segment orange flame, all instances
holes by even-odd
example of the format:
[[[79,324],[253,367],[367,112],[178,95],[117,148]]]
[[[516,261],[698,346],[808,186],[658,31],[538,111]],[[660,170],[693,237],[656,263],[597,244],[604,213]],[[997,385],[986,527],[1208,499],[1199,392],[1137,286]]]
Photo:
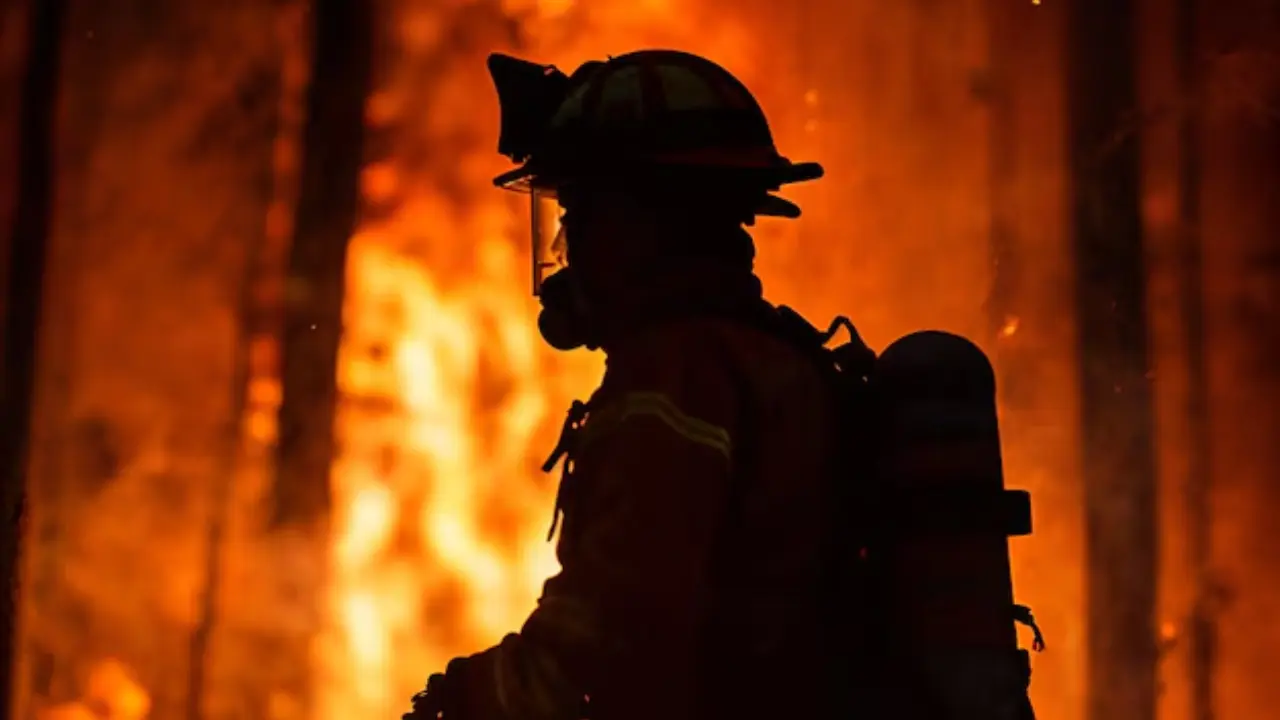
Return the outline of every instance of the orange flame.
[[[113,659],[106,659],[94,665],[90,671],[83,700],[61,704],[48,709],[40,714],[42,720],[146,720],[150,711],[151,701],[149,695],[122,663]]]

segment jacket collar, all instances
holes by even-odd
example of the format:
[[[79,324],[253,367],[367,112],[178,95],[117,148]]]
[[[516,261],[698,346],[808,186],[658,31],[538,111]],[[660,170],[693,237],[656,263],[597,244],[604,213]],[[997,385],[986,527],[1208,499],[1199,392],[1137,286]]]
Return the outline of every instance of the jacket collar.
[[[751,271],[710,262],[684,261],[677,267],[670,268],[619,288],[610,301],[600,308],[602,346],[607,352],[625,339],[654,325],[695,315],[712,315],[731,316],[748,314],[764,304],[762,283]]]

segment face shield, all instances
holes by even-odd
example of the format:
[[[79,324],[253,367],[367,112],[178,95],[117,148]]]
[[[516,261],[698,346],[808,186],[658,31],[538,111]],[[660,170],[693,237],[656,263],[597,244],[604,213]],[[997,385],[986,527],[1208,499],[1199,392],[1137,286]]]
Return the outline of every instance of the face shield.
[[[497,92],[500,112],[500,131],[498,152],[518,163],[526,163],[542,145],[552,117],[565,101],[571,85],[570,78],[552,66],[541,65],[502,54],[491,54],[488,61],[488,67]],[[553,190],[538,186],[534,173],[525,168],[494,178],[497,187],[529,193],[532,242],[532,281],[534,296],[540,295],[543,281],[566,265],[565,244],[560,225],[561,212]]]
[[[539,296],[546,278],[567,266],[565,231],[561,221],[563,211],[554,192],[547,190],[534,189],[529,192],[530,202],[532,277],[532,291],[534,296]]]

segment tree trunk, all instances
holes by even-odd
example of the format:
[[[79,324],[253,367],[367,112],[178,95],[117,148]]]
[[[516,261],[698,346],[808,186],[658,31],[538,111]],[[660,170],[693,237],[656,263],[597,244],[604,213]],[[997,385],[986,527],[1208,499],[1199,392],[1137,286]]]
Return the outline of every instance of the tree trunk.
[[[307,97],[307,122],[303,136],[302,174],[294,235],[289,257],[282,357],[283,396],[279,414],[279,436],[273,518],[277,526],[296,524],[306,526],[326,515],[329,503],[328,476],[334,448],[333,432],[337,363],[347,246],[357,218],[359,172],[363,161],[364,105],[371,80],[372,4],[361,0],[316,0],[313,10],[314,32],[312,80]]]
[[[1137,107],[1134,62],[1134,6],[1132,0],[1074,0],[1068,8],[1068,91],[1069,149],[1072,159],[1072,190],[1082,404],[1086,518],[1088,719],[1093,720],[1154,720],[1156,685],[1156,501],[1151,394],[1148,373],[1144,251],[1140,207],[1137,135],[1125,128]]]
[[[1187,558],[1192,586],[1192,608],[1187,630],[1190,720],[1214,720],[1213,687],[1217,634],[1214,620],[1211,535],[1212,519],[1208,402],[1201,221],[1201,149],[1200,135],[1202,107],[1200,46],[1198,40],[1198,0],[1178,0],[1175,11],[1175,45],[1178,91],[1185,100],[1178,116],[1178,208],[1177,239],[1181,314],[1183,319],[1187,380],[1185,409],[1187,429],[1185,497]]]
[[[28,438],[31,431],[32,384],[36,373],[36,335],[40,322],[41,299],[44,294],[45,258],[52,212],[52,148],[58,91],[59,45],[64,4],[57,0],[31,4],[27,68],[22,90],[18,143],[18,191],[13,213],[13,231],[10,236],[4,346],[4,382],[0,413],[0,457],[4,464],[4,498],[0,524],[0,581],[6,586],[0,594],[0,688],[0,707],[7,711],[13,704],[15,642],[18,620],[17,590],[27,476]]]
[[[7,278],[10,237],[13,224],[13,211],[17,200],[18,184],[18,129],[22,89],[29,44],[28,18],[29,2],[17,0],[0,6],[0,278]],[[0,328],[1,332],[7,299],[0,290]]]
[[[361,0],[314,0],[311,9],[311,61],[301,137],[301,163],[292,235],[287,257],[280,354],[281,399],[277,417],[274,477],[271,487],[269,529],[284,541],[301,543],[311,557],[326,557],[325,546],[329,541],[330,471],[335,452],[334,427],[337,390],[337,357],[341,333],[347,248],[357,220],[365,128],[364,106],[371,82],[373,17],[372,3]],[[316,700],[310,669],[300,669],[288,681],[301,696],[303,717],[309,716]],[[315,638],[296,636],[287,641],[286,655],[305,657]],[[323,569],[298,590],[321,597]]]
[[[0,460],[3,464],[3,503],[0,507],[0,581],[5,585],[0,594],[0,708],[7,713],[13,704],[14,672],[16,648],[17,596],[34,374],[46,254],[52,214],[52,157],[60,61],[59,42],[65,5],[59,0],[32,3],[29,13],[29,49],[21,100],[19,132],[19,185],[14,210],[8,267],[6,313],[4,328],[3,388],[0,403]]]
[[[1280,698],[1273,661],[1280,634],[1279,542],[1274,509],[1280,505],[1280,351],[1280,145],[1280,4],[1273,0],[1203,0],[1198,4],[1197,43],[1205,89],[1199,136],[1202,181],[1198,191],[1203,241],[1210,414],[1212,439],[1212,576],[1206,579],[1205,612],[1218,627],[1211,687],[1203,691],[1212,697],[1215,714],[1223,718],[1273,717]]]

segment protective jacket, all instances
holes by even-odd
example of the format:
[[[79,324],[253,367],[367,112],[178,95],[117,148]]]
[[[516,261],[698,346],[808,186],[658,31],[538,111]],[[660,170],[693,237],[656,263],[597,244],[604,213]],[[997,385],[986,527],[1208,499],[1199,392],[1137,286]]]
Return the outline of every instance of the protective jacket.
[[[819,714],[822,695],[820,585],[829,491],[827,465],[835,412],[816,365],[797,349],[747,319],[773,310],[761,299],[759,281],[745,273],[708,281],[704,273],[696,278],[664,277],[666,306],[647,300],[648,313],[633,317],[607,346],[607,369],[602,385],[567,423],[565,470],[557,508],[563,515],[557,549],[563,571],[546,583],[540,602],[519,633],[510,635],[496,648],[456,663],[449,669],[462,683],[456,703],[468,717],[637,719],[811,717]]]

